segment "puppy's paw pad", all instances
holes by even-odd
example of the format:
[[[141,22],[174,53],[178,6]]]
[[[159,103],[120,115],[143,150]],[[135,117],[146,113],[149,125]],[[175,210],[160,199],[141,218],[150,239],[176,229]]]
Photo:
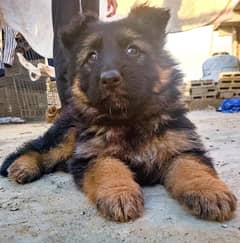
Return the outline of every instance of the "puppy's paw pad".
[[[18,183],[22,184],[30,182],[38,178],[40,174],[40,171],[38,167],[36,166],[27,166],[27,165],[15,162],[9,167],[8,171],[8,175],[10,178]]]
[[[206,191],[197,191],[187,192],[182,195],[182,200],[185,205],[186,206],[191,210],[193,214],[199,217],[204,219],[220,221],[221,222],[229,219],[233,216],[233,212],[234,212],[236,208],[237,200],[235,196],[230,191],[226,190],[222,191],[218,190],[214,191],[208,190],[204,190]]]
[[[136,219],[142,215],[144,208],[144,204],[143,195],[141,190],[132,191],[127,189],[124,190],[109,194],[99,198],[98,199],[96,204],[98,209],[101,213],[102,215],[115,221],[121,222],[125,222]]]

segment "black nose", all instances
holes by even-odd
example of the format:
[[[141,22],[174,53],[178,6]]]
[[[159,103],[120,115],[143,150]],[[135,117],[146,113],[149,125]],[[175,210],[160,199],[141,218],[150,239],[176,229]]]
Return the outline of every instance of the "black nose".
[[[118,86],[121,82],[121,77],[120,73],[116,70],[108,70],[110,71],[105,71],[101,73],[100,79],[102,86],[107,87],[114,87]]]

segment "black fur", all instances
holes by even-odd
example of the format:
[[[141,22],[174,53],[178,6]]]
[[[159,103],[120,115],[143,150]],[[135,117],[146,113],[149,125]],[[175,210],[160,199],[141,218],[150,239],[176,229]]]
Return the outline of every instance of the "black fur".
[[[20,156],[29,151],[35,151],[41,153],[46,152],[60,143],[69,128],[76,127],[79,134],[76,145],[76,149],[71,159],[67,162],[77,184],[81,184],[82,177],[90,162],[99,155],[100,150],[114,145],[106,139],[107,129],[122,130],[114,139],[119,141],[121,147],[111,155],[118,157],[124,162],[135,172],[138,182],[142,184],[152,184],[164,181],[163,171],[159,170],[159,165],[154,164],[150,171],[146,174],[146,161],[137,161],[133,158],[129,158],[124,154],[138,149],[142,144],[151,139],[153,135],[162,136],[168,131],[186,131],[190,140],[195,140],[193,144],[186,149],[179,148],[178,154],[171,154],[172,158],[181,153],[192,154],[202,158],[204,163],[213,168],[211,160],[205,156],[206,152],[195,132],[195,127],[185,116],[186,111],[183,104],[179,102],[180,94],[178,87],[182,80],[182,74],[176,67],[176,63],[164,49],[165,38],[166,34],[165,30],[169,17],[169,11],[164,9],[150,8],[144,5],[132,10],[128,18],[116,22],[108,23],[97,22],[96,16],[89,14],[76,17],[72,22],[61,34],[62,41],[68,55],[68,76],[73,85],[77,77],[80,81],[79,88],[86,96],[89,103],[83,107],[82,100],[76,99],[73,94],[69,105],[63,113],[60,119],[42,136],[24,145],[14,153],[8,156],[1,167],[1,175],[6,176],[8,167]],[[122,80],[121,90],[115,93],[105,93],[99,85],[99,81],[102,71],[111,69],[119,70]],[[158,92],[153,92],[153,87],[159,80],[159,74],[163,70],[171,70],[167,81],[160,80],[161,88]],[[130,56],[125,52],[130,45],[137,46],[138,56]],[[97,59],[94,63],[89,61],[91,51],[97,51]],[[98,130],[90,131],[93,125],[106,130],[98,136]],[[164,116],[170,117],[166,121],[160,118]],[[161,68],[160,72],[157,67]]]
[[[107,23],[98,22],[93,15],[82,15],[76,18],[65,30],[62,34],[62,41],[68,55],[68,77],[71,82],[71,99],[68,106],[59,119],[43,136],[26,144],[14,153],[8,156],[1,168],[1,174],[10,177],[19,183],[26,183],[39,178],[43,173],[47,173],[56,169],[64,169],[68,167],[78,188],[82,189],[103,215],[117,221],[124,222],[139,217],[143,211],[143,195],[139,185],[150,185],[158,183],[164,184],[166,188],[178,201],[186,206],[195,215],[202,218],[221,221],[231,218],[236,207],[236,199],[224,183],[220,181],[205,148],[195,130],[195,126],[186,117],[186,110],[180,99],[180,93],[178,87],[182,80],[182,75],[175,62],[164,48],[166,34],[165,29],[170,15],[167,10],[154,8],[143,5],[133,9],[127,18],[115,22]],[[18,160],[21,155],[26,155]]]

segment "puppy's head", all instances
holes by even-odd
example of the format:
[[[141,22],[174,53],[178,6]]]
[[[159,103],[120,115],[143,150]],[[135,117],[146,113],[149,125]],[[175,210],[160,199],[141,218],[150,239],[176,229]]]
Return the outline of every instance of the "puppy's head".
[[[62,34],[62,41],[70,56],[70,62],[69,67],[72,84],[72,94],[75,101],[80,106],[84,104],[96,109],[101,114],[114,118],[129,118],[143,112],[143,107],[145,107],[153,101],[153,97],[158,96],[165,90],[172,74],[172,61],[168,57],[163,49],[165,38],[165,30],[169,17],[169,12],[164,9],[150,7],[144,5],[133,8],[127,18],[118,21],[107,23],[99,22],[95,16],[89,14],[78,16],[67,29]]]

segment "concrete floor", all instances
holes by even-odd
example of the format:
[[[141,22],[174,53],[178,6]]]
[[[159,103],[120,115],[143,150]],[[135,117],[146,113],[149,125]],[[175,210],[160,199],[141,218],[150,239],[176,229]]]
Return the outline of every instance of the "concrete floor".
[[[197,219],[188,214],[178,203],[171,198],[162,186],[157,186],[144,189],[145,197],[145,213],[143,217],[133,222],[122,224],[107,221],[98,215],[97,211],[89,203],[83,194],[76,189],[70,175],[62,173],[49,174],[34,183],[23,185],[17,185],[5,178],[0,178],[0,243],[11,242],[27,242],[31,243],[38,242],[44,243],[59,242],[139,242],[184,242],[219,243],[223,242],[234,243],[240,242],[240,204],[234,218],[230,221],[223,223],[208,222]],[[213,111],[194,111],[188,115],[195,123],[210,154],[215,160],[216,167],[220,175],[240,199],[240,150],[240,114],[224,114]],[[24,141],[31,139],[46,130],[48,126],[44,124],[5,125],[0,126],[0,164],[4,157]]]

